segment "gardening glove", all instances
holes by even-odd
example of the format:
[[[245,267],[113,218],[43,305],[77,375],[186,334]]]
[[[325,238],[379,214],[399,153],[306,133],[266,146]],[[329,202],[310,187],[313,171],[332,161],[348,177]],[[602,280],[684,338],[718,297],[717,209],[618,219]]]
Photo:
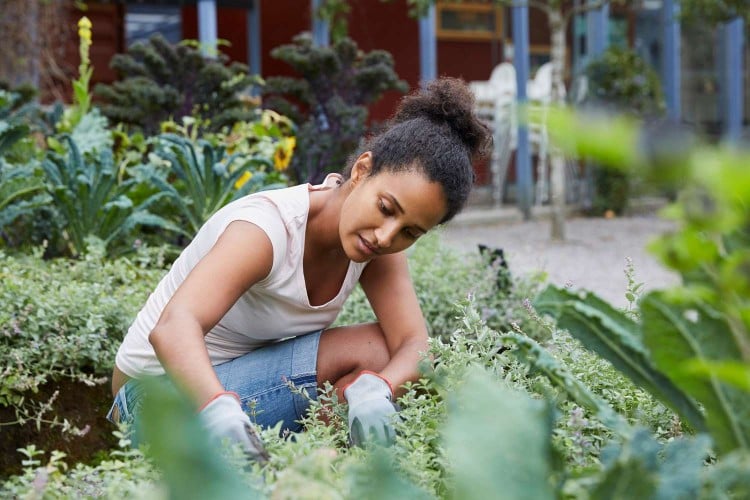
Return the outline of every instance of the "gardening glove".
[[[351,445],[363,446],[365,442],[373,441],[385,445],[392,445],[395,439],[395,433],[392,423],[392,417],[396,412],[396,408],[392,402],[393,396],[391,385],[385,378],[373,372],[363,371],[356,379],[345,387],[343,392],[349,406],[348,419]]]
[[[257,433],[254,429],[247,414],[243,411],[239,396],[232,392],[220,392],[207,402],[202,408],[199,413],[200,418],[211,436],[220,440],[228,439],[232,444],[240,444],[248,459],[261,462],[267,461],[269,457]]]

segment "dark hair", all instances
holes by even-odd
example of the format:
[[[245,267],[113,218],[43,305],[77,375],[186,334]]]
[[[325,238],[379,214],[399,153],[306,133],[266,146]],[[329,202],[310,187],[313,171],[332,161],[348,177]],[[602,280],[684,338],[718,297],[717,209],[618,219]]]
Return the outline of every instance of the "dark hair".
[[[372,151],[372,163],[371,175],[376,175],[381,171],[399,172],[417,169],[423,172],[430,181],[441,183],[446,197],[448,210],[441,223],[447,222],[463,208],[474,182],[473,161],[486,154],[492,143],[492,137],[488,127],[474,113],[474,97],[465,82],[459,79],[443,77],[432,82],[423,88],[403,98],[395,114],[385,131],[365,141],[354,158],[365,151]],[[348,179],[350,175],[353,161],[342,175]]]

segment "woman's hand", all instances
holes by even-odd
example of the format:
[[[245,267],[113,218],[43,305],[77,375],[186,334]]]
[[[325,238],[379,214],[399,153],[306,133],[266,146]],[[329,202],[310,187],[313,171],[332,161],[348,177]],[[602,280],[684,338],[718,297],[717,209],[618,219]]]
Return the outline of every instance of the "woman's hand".
[[[391,445],[395,440],[395,433],[392,422],[396,409],[392,402],[393,392],[388,381],[378,374],[368,371],[363,371],[356,379],[345,387],[343,391],[349,406],[348,419],[351,443],[356,446],[362,446],[366,442],[375,442],[385,445]]]
[[[249,459],[262,463],[267,461],[269,457],[260,438],[253,427],[248,416],[242,409],[239,396],[232,392],[220,392],[207,402],[200,411],[199,416],[213,439],[227,440],[232,444],[239,444]]]

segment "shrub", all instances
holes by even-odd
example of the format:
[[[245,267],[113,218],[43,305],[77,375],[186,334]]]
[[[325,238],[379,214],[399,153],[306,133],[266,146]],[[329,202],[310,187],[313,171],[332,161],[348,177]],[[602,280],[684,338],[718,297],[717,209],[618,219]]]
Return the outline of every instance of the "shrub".
[[[293,43],[275,48],[271,55],[289,64],[301,78],[277,77],[268,78],[263,89],[264,106],[275,110],[289,117],[298,124],[297,143],[299,151],[292,160],[291,168],[295,182],[320,182],[328,172],[341,170],[346,163],[348,156],[355,150],[366,131],[367,105],[377,101],[386,90],[407,91],[406,83],[399,79],[393,69],[393,60],[388,52],[377,50],[362,54],[353,40],[347,37],[341,37],[330,47],[315,47],[308,33],[296,36]]]
[[[146,43],[137,43],[130,47],[127,53],[115,55],[110,64],[116,71],[121,79],[110,85],[97,85],[95,92],[103,99],[102,112],[114,123],[121,123],[151,135],[159,132],[161,122],[171,119],[179,121],[186,116],[198,116],[204,119],[206,129],[215,131],[239,121],[252,118],[254,111],[240,98],[240,93],[256,82],[248,75],[246,66],[238,63],[227,64],[226,56],[220,54],[215,58],[205,57],[197,47],[185,42],[175,46],[166,41],[161,35],[155,35]]]
[[[0,461],[4,467],[15,455],[15,449],[28,443],[26,439],[44,448],[53,442],[75,447],[70,434],[83,434],[92,429],[86,439],[90,445],[105,425],[101,414],[86,414],[83,409],[99,408],[100,401],[83,401],[75,405],[75,398],[99,398],[102,393],[106,402],[108,389],[88,390],[87,386],[100,386],[108,381],[117,348],[134,317],[163,273],[164,251],[143,249],[129,259],[105,260],[101,251],[89,251],[84,259],[77,261],[61,259],[42,261],[40,248],[33,256],[17,257],[0,253],[0,355],[3,362],[0,371],[0,413],[2,417],[2,441],[3,457]],[[89,456],[97,450],[87,450]]]
[[[588,93],[586,99],[586,104],[610,109],[619,113],[630,113],[636,116],[646,117],[660,114],[664,108],[662,92],[658,74],[641,58],[633,50],[611,47],[598,58],[590,62],[584,71],[588,81]],[[594,196],[592,203],[591,212],[596,215],[600,215],[611,209],[615,214],[621,214],[625,211],[631,191],[632,176],[625,171],[593,165]]]

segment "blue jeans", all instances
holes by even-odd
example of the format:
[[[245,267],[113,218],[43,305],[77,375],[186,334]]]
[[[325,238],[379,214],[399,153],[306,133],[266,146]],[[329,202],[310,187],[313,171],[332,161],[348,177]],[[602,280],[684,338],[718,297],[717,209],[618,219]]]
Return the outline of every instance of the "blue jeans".
[[[225,390],[235,392],[239,395],[244,409],[256,423],[264,427],[271,427],[283,421],[282,430],[297,432],[303,430],[299,421],[305,416],[311,400],[317,400],[317,353],[321,331],[311,333],[275,343],[250,352],[240,357],[215,366],[214,370]],[[123,422],[134,424],[142,402],[143,395],[142,384],[132,378],[117,393],[107,418],[115,424]],[[290,389],[290,382],[298,390],[306,393],[306,397]]]

